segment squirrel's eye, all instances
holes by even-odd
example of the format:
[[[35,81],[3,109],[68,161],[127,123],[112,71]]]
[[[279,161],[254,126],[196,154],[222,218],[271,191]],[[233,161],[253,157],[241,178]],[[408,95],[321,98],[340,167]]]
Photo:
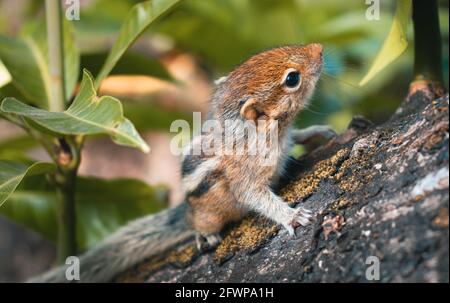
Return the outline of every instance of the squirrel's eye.
[[[297,71],[292,71],[287,75],[285,80],[285,84],[288,88],[292,88],[296,87],[299,83],[301,79],[301,76],[299,72]]]

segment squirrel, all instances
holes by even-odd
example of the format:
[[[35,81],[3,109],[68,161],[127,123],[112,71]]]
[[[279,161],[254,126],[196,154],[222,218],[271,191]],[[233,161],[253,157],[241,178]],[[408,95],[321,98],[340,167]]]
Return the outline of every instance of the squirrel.
[[[264,155],[246,153],[221,155],[207,154],[202,151],[197,154],[191,152],[211,140],[212,133],[197,135],[186,148],[181,167],[182,173],[182,184],[185,195],[185,202],[177,206],[131,222],[114,233],[97,246],[80,256],[80,282],[109,282],[118,274],[147,258],[158,255],[178,245],[195,239],[199,250],[216,246],[221,240],[220,233],[228,223],[239,220],[250,211],[266,217],[281,225],[293,236],[297,227],[306,225],[312,220],[313,214],[303,207],[292,208],[279,196],[273,192],[272,186],[282,174],[288,158],[287,154],[294,143],[303,144],[313,137],[319,136],[329,139],[337,134],[328,126],[312,126],[301,130],[292,128],[291,125],[297,113],[307,106],[320,75],[323,63],[322,46],[316,42],[308,45],[287,46],[275,48],[256,54],[236,68],[227,76],[218,80],[216,90],[212,98],[209,114],[209,118],[217,121],[222,125],[228,120],[249,122],[253,121],[257,125],[264,125],[256,131],[265,135],[271,130],[275,129],[278,141],[276,146],[272,144]],[[65,267],[61,266],[31,280],[31,282],[65,282]],[[246,132],[233,144],[241,144],[241,139],[248,139],[247,148],[254,143]],[[263,162],[268,155],[275,160],[268,165]]]

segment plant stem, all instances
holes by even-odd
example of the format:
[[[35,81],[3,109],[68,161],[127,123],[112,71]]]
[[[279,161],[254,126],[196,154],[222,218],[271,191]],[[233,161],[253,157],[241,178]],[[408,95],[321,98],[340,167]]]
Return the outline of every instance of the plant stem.
[[[49,102],[50,106],[50,111],[63,111],[65,107],[65,95],[64,62],[64,53],[63,30],[61,11],[61,0],[46,0],[46,11],[47,31],[49,54],[49,66],[51,79],[50,90],[50,98]]]
[[[414,40],[415,55],[414,70],[414,75],[416,80],[429,80],[443,83],[441,39],[438,11],[438,5],[437,0],[413,0],[413,10]]]
[[[58,208],[58,261],[63,263],[68,256],[72,256],[77,254],[76,230],[76,202],[75,198],[76,188],[77,174],[81,158],[81,146],[76,141],[76,137],[68,137],[59,140],[59,145],[57,158],[58,170],[55,177],[55,180],[59,203]]]
[[[80,152],[81,146],[78,145],[69,138],[59,139],[59,143],[56,147],[57,151],[55,155],[54,160],[58,167],[58,171],[55,176],[55,181],[58,198],[58,260],[62,264],[68,256],[72,256],[77,254],[76,230],[76,205],[75,198],[77,174],[80,161]],[[61,4],[61,0],[46,0],[46,9],[47,31],[49,54],[49,66],[51,79],[50,88],[50,111],[63,111],[66,106],[65,94],[64,63],[64,48],[63,25]]]
[[[76,170],[71,170],[67,172],[58,172],[56,176],[57,182],[57,186],[56,184],[59,205],[58,206],[58,237],[57,242],[58,262],[63,264],[68,256],[73,256],[77,254],[76,229],[76,209],[75,200],[76,178]]]

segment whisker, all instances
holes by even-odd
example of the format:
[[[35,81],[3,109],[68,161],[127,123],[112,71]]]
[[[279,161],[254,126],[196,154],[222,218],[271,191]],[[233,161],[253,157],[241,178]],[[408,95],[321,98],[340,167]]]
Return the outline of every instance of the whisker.
[[[342,72],[348,71],[357,72],[359,71],[359,65],[353,62],[349,62],[349,56],[348,51],[343,50],[336,47],[329,47],[324,50],[324,70],[334,71],[336,69],[342,70]]]
[[[322,72],[323,76],[331,78],[348,86],[358,90],[360,90],[362,89],[358,86],[347,81],[341,79],[337,77],[326,72]]]
[[[336,47],[326,46],[324,48],[324,56],[329,56],[333,55],[339,51],[340,50]]]
[[[361,88],[338,77],[322,73],[323,77],[320,78],[319,83],[319,90],[324,91],[326,95],[330,95],[330,89],[334,97],[332,98],[337,98],[340,100],[345,100],[347,101],[354,100],[356,96],[360,95],[361,91]],[[342,106],[345,102],[341,101]]]
[[[305,110],[314,114],[315,114],[323,116],[328,116],[329,114],[330,113],[318,112],[313,110],[308,107],[304,107],[303,110]]]

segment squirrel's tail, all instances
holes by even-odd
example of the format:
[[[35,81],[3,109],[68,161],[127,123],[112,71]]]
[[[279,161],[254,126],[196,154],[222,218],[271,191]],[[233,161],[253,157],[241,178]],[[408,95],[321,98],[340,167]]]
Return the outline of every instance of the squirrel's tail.
[[[134,221],[121,228],[98,245],[80,256],[80,282],[109,282],[118,274],[145,259],[162,253],[177,244],[193,239],[195,235],[194,230],[188,227],[186,220],[187,203],[183,203],[173,208],[165,210],[157,214],[148,216]],[[69,282],[66,278],[66,266],[61,266],[40,276],[33,278],[28,282]]]

